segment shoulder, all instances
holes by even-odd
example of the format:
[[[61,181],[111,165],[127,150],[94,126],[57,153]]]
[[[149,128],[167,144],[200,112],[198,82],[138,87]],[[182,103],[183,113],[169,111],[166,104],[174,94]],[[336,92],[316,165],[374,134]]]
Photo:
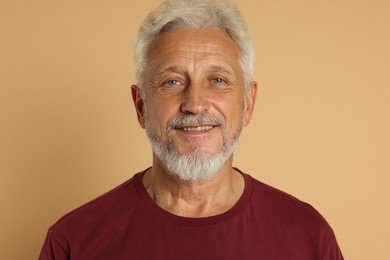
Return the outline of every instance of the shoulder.
[[[312,206],[308,203],[301,200],[292,195],[264,183],[248,175],[245,178],[249,178],[252,184],[252,196],[250,204],[254,211],[259,213],[263,219],[269,219],[270,223],[275,223],[275,225],[282,225],[286,227],[295,228],[293,227],[300,228],[305,227],[306,230],[321,232],[322,229],[326,229],[331,231],[331,229],[324,217]]]
[[[126,210],[127,212],[135,210],[137,201],[137,190],[135,187],[137,180],[141,177],[141,173],[138,173],[130,179],[104,194],[71,211],[62,217],[53,225],[49,228],[49,233],[53,235],[55,234],[59,235],[70,236],[74,233],[78,233],[81,228],[85,230],[89,227],[94,227],[102,225],[107,221],[112,221],[112,216],[120,216],[123,214],[117,214]]]
[[[248,215],[252,217],[251,223],[257,226],[264,238],[278,244],[282,248],[288,248],[289,251],[296,252],[299,256],[304,252],[308,252],[312,255],[322,256],[322,259],[343,259],[341,252],[338,246],[336,238],[332,229],[323,216],[313,207],[309,204],[285,192],[270,186],[253,178],[248,175],[244,175],[252,187],[252,195],[247,210]],[[306,259],[304,256],[298,259]]]

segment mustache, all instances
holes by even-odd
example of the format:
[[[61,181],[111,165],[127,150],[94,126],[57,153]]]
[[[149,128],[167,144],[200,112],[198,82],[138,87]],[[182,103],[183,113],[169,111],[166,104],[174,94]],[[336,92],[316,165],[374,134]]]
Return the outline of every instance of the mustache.
[[[191,125],[215,125],[223,127],[224,125],[224,121],[220,118],[214,116],[206,115],[194,116],[196,115],[183,115],[169,121],[168,123],[167,130],[170,131],[176,128],[178,128]]]

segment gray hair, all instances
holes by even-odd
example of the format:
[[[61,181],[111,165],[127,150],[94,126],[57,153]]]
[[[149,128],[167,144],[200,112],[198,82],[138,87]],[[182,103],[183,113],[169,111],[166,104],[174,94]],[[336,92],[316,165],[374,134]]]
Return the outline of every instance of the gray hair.
[[[239,62],[244,73],[245,89],[247,91],[253,79],[253,73],[254,53],[248,30],[244,20],[240,13],[234,5],[226,0],[167,0],[163,3],[147,16],[141,25],[136,39],[135,50],[135,56],[137,69],[136,76],[137,83],[142,93],[143,83],[142,76],[147,64],[147,53],[150,46],[155,39],[162,33],[180,27],[214,27],[220,29],[233,39],[238,48],[240,56]]]

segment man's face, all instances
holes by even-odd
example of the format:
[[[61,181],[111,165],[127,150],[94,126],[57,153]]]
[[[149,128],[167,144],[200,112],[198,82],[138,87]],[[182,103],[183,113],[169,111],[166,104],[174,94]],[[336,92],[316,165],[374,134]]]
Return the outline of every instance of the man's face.
[[[141,126],[146,127],[149,137],[160,144],[162,148],[180,155],[192,155],[205,157],[213,157],[217,156],[236,141],[243,126],[249,123],[251,116],[255,93],[255,86],[250,88],[248,95],[244,94],[244,76],[239,61],[239,56],[237,48],[232,39],[220,30],[212,28],[179,28],[161,34],[153,43],[148,53],[147,62],[148,66],[143,74],[144,90],[143,98],[137,90],[133,88],[133,95]]]

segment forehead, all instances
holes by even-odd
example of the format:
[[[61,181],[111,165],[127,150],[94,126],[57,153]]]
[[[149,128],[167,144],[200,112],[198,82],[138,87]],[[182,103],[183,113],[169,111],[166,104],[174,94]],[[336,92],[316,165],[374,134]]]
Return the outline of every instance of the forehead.
[[[207,60],[205,61],[212,60],[230,63],[233,65],[238,64],[239,60],[239,56],[238,49],[234,41],[224,32],[219,29],[211,27],[201,28],[183,27],[185,28],[176,28],[159,35],[150,46],[148,54],[148,61],[150,65],[169,60],[177,60],[190,59],[200,61]]]

